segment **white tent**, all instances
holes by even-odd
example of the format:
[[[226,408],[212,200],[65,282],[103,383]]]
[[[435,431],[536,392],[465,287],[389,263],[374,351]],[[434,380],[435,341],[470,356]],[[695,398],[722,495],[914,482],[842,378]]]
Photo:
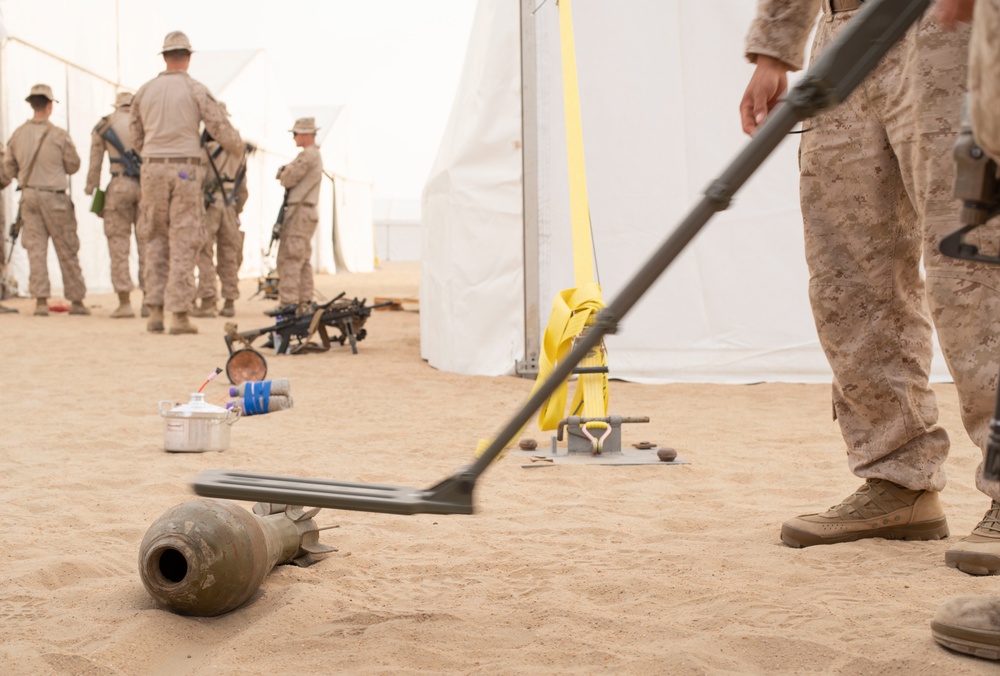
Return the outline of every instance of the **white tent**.
[[[57,0],[34,0],[30,3],[0,0],[0,136],[4,141],[32,112],[23,100],[33,83],[50,83],[58,101],[51,121],[68,130],[84,163],[70,181],[81,243],[80,259],[89,294],[111,292],[109,257],[101,219],[87,210],[92,200],[83,194],[92,128],[111,108],[117,90],[133,91],[163,68],[157,52],[163,36],[150,16],[157,14],[157,7],[135,1],[97,0],[83,4]],[[258,276],[271,267],[263,255],[284,192],[274,178],[277,169],[298,153],[288,132],[296,114],[281,99],[264,49],[225,51],[198,50],[192,60],[191,73],[228,105],[234,123],[245,137],[260,146],[249,164],[247,179],[250,197],[242,219],[246,237],[242,276]],[[317,117],[327,116],[323,153],[328,175],[321,198],[321,225],[314,241],[314,268],[318,272],[373,270],[374,258],[371,182],[367,159],[352,133],[348,115],[342,108],[316,112]],[[13,272],[22,293],[27,291],[28,267],[26,254],[19,241],[13,252]],[[54,294],[62,293],[62,281],[54,251],[50,246],[49,272]],[[12,223],[19,199],[12,186],[5,191],[5,223]],[[137,280],[137,257],[133,246],[133,278]],[[110,180],[105,160],[101,185]],[[39,16],[59,17],[59,21],[38,21]],[[86,25],[85,33],[73,28]],[[345,185],[334,191],[336,181]],[[338,206],[334,213],[334,193]]]
[[[480,0],[464,71],[449,125],[424,193],[421,308],[422,354],[436,368],[474,374],[532,373],[553,297],[573,282],[557,3],[510,3]],[[597,269],[606,300],[610,301],[701,196],[702,192],[747,142],[739,127],[737,106],[752,70],[743,57],[743,42],[755,10],[754,3],[732,0],[710,3],[652,0],[617,3],[576,0],[573,13],[591,217]],[[740,192],[728,211],[718,214],[623,321],[617,334],[606,338],[611,377],[643,382],[698,381],[704,382],[827,381],[831,375],[818,343],[809,308],[797,187],[796,140],[785,142]],[[941,358],[936,359],[936,378],[948,378]]]

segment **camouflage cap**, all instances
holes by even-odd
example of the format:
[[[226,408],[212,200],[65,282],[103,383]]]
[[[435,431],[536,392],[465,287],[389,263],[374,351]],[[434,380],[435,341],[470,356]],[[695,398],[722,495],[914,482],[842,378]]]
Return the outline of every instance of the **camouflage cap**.
[[[319,128],[316,126],[314,117],[306,117],[297,119],[293,127],[290,131],[295,134],[311,134],[315,135]]]
[[[58,102],[54,97],[51,87],[45,84],[37,84],[32,87],[28,96],[25,100],[29,101],[32,96],[42,96],[46,98],[50,101]]]
[[[194,52],[189,39],[186,34],[180,31],[172,31],[166,35],[164,39],[163,48],[160,53],[162,54],[167,52],[185,50],[183,51]]]
[[[120,107],[129,106],[131,103],[133,98],[133,94],[129,92],[122,91],[117,93],[116,98],[114,105],[116,108]]]

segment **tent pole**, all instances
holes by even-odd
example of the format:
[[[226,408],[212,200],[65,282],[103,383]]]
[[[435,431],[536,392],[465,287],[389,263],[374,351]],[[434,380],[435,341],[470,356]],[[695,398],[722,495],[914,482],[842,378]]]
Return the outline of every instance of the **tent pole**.
[[[536,0],[521,0],[520,7],[521,104],[522,197],[523,201],[523,224],[522,229],[523,259],[522,264],[524,299],[524,348],[523,359],[516,362],[514,371],[520,376],[533,377],[537,376],[541,341],[539,270],[539,227],[538,186],[539,172],[537,84],[536,37],[534,12]]]

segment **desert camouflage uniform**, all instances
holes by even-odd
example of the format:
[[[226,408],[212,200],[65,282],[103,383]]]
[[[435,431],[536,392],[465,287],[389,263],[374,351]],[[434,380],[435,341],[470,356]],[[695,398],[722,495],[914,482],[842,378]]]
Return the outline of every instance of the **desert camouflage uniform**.
[[[205,147],[206,154],[211,153],[222,180],[223,192],[218,189],[219,181],[211,167],[206,166],[205,193],[208,197],[205,218],[205,241],[197,257],[198,278],[197,297],[202,301],[202,306],[215,304],[217,293],[215,281],[217,274],[221,285],[221,297],[225,300],[235,300],[239,298],[238,275],[243,258],[244,233],[240,228],[239,216],[248,198],[245,176],[230,207],[225,206],[225,195],[230,195],[235,187],[235,179],[240,168],[244,154],[233,155],[211,140]]]
[[[943,257],[937,249],[941,237],[957,228],[957,206],[951,195],[954,169],[952,154],[966,78],[968,28],[947,33],[927,14],[893,49],[844,104],[806,123],[800,146],[801,196],[810,279],[809,292],[818,334],[834,373],[834,407],[847,447],[849,466],[860,477],[885,479],[912,489],[942,490],[946,481],[943,465],[949,450],[949,437],[939,425],[936,401],[928,382],[932,350],[932,317],[961,401],[963,420],[972,440],[984,449],[992,414],[1000,345],[1000,267]],[[817,55],[841,32],[856,11],[831,13],[829,0],[762,0],[748,39],[747,55],[767,54],[800,69],[805,41],[821,4],[823,8],[812,51]],[[1000,484],[984,482],[980,468],[976,484],[992,498],[1000,498]],[[996,233],[982,227],[979,242],[996,241]],[[921,254],[926,271],[926,286],[920,277]]]
[[[126,151],[132,148],[129,120],[129,106],[122,106],[102,119],[91,133],[92,140],[89,167],[85,192],[90,195],[99,185],[104,154],[108,153],[111,177],[105,194],[104,209],[102,215],[110,257],[112,285],[116,293],[128,293],[135,289],[129,267],[129,254],[134,226],[139,260],[139,279],[141,287],[144,270],[145,255],[137,224],[140,194],[139,177],[126,176],[122,163],[115,161],[121,156],[116,148],[100,135],[108,125],[112,128]]]
[[[311,264],[311,241],[318,223],[317,206],[323,167],[319,146],[313,145],[302,150],[296,158],[279,172],[278,179],[289,192],[287,216],[282,228],[276,264],[279,280],[279,305],[299,304],[311,302],[313,294],[313,272]]]
[[[203,186],[205,171],[199,126],[202,121],[210,135],[233,153],[242,153],[243,145],[240,137],[206,87],[182,71],[165,71],[141,87],[133,98],[130,125],[133,145],[143,158],[141,174],[140,226],[146,246],[145,276],[143,286],[146,296],[145,303],[151,307],[162,306],[172,313],[187,313],[193,303],[195,292],[193,273],[196,255],[204,240],[204,211]]]
[[[0,191],[0,238],[4,243],[0,247],[0,274],[6,274],[7,246],[14,246],[9,242],[8,231],[5,216],[6,213],[3,193]],[[3,168],[5,156],[4,146],[0,143],[0,190],[1,191],[12,181],[7,175]],[[0,301],[4,298],[0,293]]]
[[[977,0],[970,49],[970,68],[969,77],[970,111],[973,123],[974,134],[978,144],[996,160],[1000,162],[1000,39],[1000,0]]]
[[[29,292],[36,298],[49,298],[51,294],[47,265],[48,242],[51,237],[60,264],[65,296],[69,301],[82,301],[87,292],[78,257],[79,243],[74,207],[67,190],[68,177],[79,169],[81,160],[68,133],[47,120],[29,120],[13,132],[4,161],[4,174],[10,178],[17,178],[21,187],[20,209],[23,225],[21,240],[29,255]],[[26,182],[29,166],[37,148],[38,155],[30,177]],[[47,129],[48,133],[39,150],[39,142]]]

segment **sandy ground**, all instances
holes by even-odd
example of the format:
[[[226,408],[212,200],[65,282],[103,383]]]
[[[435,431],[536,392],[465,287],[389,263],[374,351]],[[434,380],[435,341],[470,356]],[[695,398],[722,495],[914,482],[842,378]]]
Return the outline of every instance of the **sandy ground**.
[[[612,412],[652,418],[641,430],[626,427],[625,444],[646,439],[677,448],[690,465],[619,467],[562,465],[524,470],[522,459],[508,456],[489,469],[477,484],[475,516],[404,516],[324,510],[317,518],[335,552],[310,568],[278,566],[246,606],[218,618],[192,619],[156,607],[136,571],[139,543],[150,524],[169,507],[194,498],[189,484],[198,471],[217,467],[429,488],[471,458],[478,439],[497,431],[523,400],[532,383],[522,379],[461,376],[432,370],[419,356],[419,315],[413,311],[374,313],[357,356],[344,346],[323,354],[268,357],[269,377],[289,377],[295,399],[292,410],[240,420],[233,426],[231,447],[223,453],[166,454],[158,400],[185,401],[214,367],[225,365],[224,319],[199,319],[200,335],[178,337],[145,333],[143,320],[109,320],[114,296],[92,296],[93,317],[31,317],[31,300],[13,301],[22,314],[0,316],[0,373],[6,383],[0,437],[0,668],[4,674],[539,673],[705,673],[962,674],[995,673],[996,664],[949,653],[932,640],[928,624],[938,604],[954,594],[997,592],[996,579],[970,577],[942,565],[948,541],[912,543],[877,540],[794,551],[779,543],[778,526],[791,515],[834,504],[861,483],[848,473],[829,405],[829,386],[777,384],[738,386],[611,384]],[[952,480],[943,497],[954,537],[968,533],[988,505],[971,480],[978,452],[961,432],[954,389],[938,386],[943,421],[956,439],[949,465]],[[417,295],[418,266],[395,263],[375,273],[319,277],[319,291],[360,297]],[[238,302],[240,329],[266,326],[267,300]],[[210,401],[224,402],[228,384],[223,376],[205,388]],[[530,427],[524,434],[547,447],[551,435]],[[247,280],[244,298],[257,288]]]

